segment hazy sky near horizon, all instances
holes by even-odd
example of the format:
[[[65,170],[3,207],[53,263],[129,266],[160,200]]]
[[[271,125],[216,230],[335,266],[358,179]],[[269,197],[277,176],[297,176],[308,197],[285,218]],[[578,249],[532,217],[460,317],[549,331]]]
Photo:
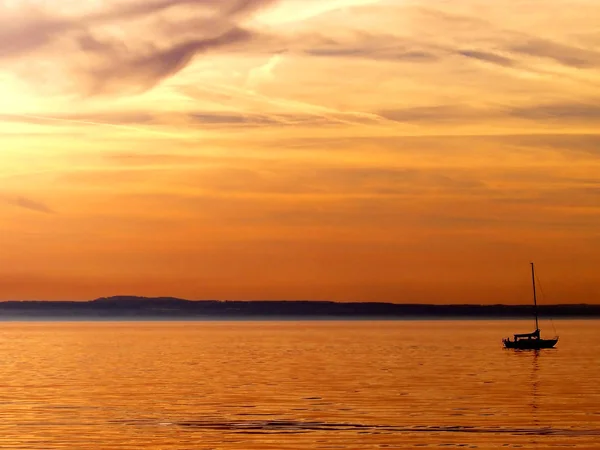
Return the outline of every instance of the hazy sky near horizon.
[[[591,0],[278,0],[3,0],[0,5],[0,299],[85,299],[116,294],[171,295],[189,298],[378,300],[401,302],[521,303],[530,301],[529,260],[536,260],[547,303],[600,302],[600,55],[600,1]]]

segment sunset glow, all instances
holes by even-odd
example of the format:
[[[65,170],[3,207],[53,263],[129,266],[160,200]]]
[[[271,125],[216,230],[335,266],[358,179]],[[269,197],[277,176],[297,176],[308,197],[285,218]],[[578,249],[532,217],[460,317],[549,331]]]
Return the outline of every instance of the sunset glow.
[[[529,262],[535,259],[547,303],[600,303],[600,36],[598,26],[600,4],[597,0],[499,1],[387,0],[179,0],[29,1],[0,1],[0,298],[5,299],[86,299],[117,294],[168,295],[194,299],[297,299],[442,303],[529,303],[530,297]]]

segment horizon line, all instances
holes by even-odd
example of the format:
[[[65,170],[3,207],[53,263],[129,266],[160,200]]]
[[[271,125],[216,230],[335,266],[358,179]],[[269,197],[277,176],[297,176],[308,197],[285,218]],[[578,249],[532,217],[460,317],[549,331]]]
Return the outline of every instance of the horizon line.
[[[358,301],[336,300],[312,299],[189,299],[180,297],[166,296],[147,296],[125,295],[116,295],[112,296],[99,297],[92,299],[69,300],[33,299],[0,299],[0,304],[7,303],[36,303],[40,302],[49,303],[73,303],[77,304],[88,303],[102,303],[102,301],[119,300],[133,300],[140,301],[167,300],[196,303],[206,302],[221,303],[233,302],[242,303],[262,302],[309,303],[322,304],[326,303],[331,304],[372,304],[408,306],[462,307],[532,307],[532,305],[521,303],[423,303],[408,302],[410,303],[387,301],[376,301],[362,300]],[[600,304],[580,302],[581,303],[550,303],[537,306],[540,308],[563,306],[567,307],[584,306],[600,307]]]

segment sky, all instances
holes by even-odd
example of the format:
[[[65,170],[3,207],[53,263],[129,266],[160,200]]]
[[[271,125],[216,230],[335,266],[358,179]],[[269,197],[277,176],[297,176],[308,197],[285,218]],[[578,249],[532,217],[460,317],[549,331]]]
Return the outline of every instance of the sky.
[[[0,299],[86,300],[109,295],[177,296],[192,299],[296,299],[441,303],[527,303],[531,301],[530,261],[535,261],[542,289],[541,303],[600,303],[600,33],[598,0],[67,0],[0,0]]]

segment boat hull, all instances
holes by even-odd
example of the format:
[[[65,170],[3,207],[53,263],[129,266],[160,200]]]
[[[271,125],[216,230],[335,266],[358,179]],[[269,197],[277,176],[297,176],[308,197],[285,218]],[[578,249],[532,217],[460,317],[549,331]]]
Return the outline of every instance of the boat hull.
[[[525,339],[514,341],[507,339],[503,340],[505,348],[514,349],[529,350],[533,350],[553,348],[558,341],[558,337],[553,339]]]

